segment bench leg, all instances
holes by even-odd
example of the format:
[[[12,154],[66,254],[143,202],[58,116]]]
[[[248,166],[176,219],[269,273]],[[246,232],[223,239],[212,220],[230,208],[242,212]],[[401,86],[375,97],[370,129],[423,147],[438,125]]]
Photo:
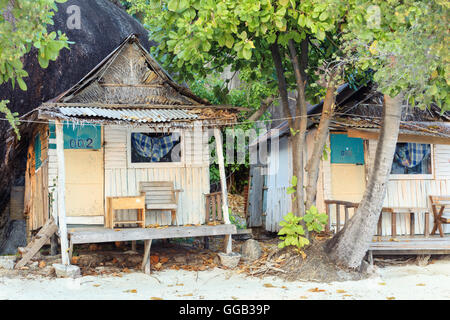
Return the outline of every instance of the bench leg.
[[[425,212],[425,222],[424,226],[425,230],[424,231],[425,237],[429,237],[429,220],[430,220],[429,216],[429,212]]]
[[[176,225],[176,212],[177,211],[173,210],[172,209],[171,214],[172,225]]]
[[[438,225],[440,236],[440,237],[444,237],[443,227],[441,222],[439,220],[439,225]]]
[[[142,265],[142,271],[146,274],[150,275],[150,266],[151,268],[150,261],[150,252],[152,240],[145,240],[144,245],[145,243],[144,250],[144,255]]]
[[[410,215],[410,235],[413,236],[415,235],[415,219],[414,212],[411,212]]]

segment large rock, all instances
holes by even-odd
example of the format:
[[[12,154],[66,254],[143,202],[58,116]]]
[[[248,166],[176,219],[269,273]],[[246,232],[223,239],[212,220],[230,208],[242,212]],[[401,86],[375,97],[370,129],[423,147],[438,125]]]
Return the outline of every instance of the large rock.
[[[76,278],[81,277],[81,274],[80,269],[78,266],[70,265],[57,264],[53,264],[54,269],[58,278]]]
[[[12,220],[7,223],[6,229],[2,237],[4,239],[0,239],[0,255],[13,255],[17,253],[17,247],[24,247],[27,245],[26,240],[26,220]]]
[[[260,258],[262,254],[262,250],[260,245],[258,241],[252,239],[249,239],[242,245],[241,250],[241,254],[243,259],[246,260],[255,260]]]

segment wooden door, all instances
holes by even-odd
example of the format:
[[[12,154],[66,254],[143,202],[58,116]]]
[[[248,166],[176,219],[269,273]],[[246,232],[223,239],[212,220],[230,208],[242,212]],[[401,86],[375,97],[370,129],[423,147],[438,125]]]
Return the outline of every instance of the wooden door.
[[[103,154],[103,148],[98,150],[74,149],[65,149],[65,156],[66,184],[66,215],[69,217],[81,217],[104,216],[104,177]]]

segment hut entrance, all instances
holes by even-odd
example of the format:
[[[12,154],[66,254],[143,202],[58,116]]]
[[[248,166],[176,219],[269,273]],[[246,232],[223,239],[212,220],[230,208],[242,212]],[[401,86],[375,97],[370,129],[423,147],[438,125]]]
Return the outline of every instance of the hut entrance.
[[[65,150],[66,178],[66,213],[68,217],[79,217],[104,216],[104,198],[103,194],[104,190],[103,150],[103,149],[96,150]]]

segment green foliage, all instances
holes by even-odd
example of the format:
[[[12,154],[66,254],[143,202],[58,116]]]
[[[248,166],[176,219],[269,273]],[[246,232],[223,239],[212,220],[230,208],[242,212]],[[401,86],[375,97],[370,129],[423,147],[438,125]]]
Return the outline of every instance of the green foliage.
[[[280,240],[282,240],[278,245],[279,248],[283,248],[286,246],[294,246],[300,249],[309,244],[309,240],[305,237],[304,238],[305,233],[304,229],[300,222],[303,218],[296,216],[291,212],[282,218],[285,220],[280,222],[280,226],[282,226],[282,229],[278,233]]]
[[[331,152],[331,150],[329,146],[325,144],[324,147],[322,155],[322,159],[323,161],[327,161],[328,160],[328,156]]]
[[[7,107],[8,102],[9,104],[9,100],[2,100],[4,101],[0,101],[0,113],[4,113],[8,121],[14,129],[19,140],[20,138],[20,134],[18,129],[18,125],[19,123],[18,118],[19,114],[17,113],[12,113]]]
[[[380,91],[391,96],[403,91],[411,105],[424,108],[434,102],[444,111],[450,109],[450,62],[448,29],[449,21],[449,2],[444,0],[347,0],[186,0],[130,0],[130,13],[139,13],[150,32],[151,38],[161,44],[152,51],[166,67],[175,71],[182,78],[191,79],[208,75],[212,71],[221,73],[228,65],[233,70],[249,69],[259,73],[258,79],[276,79],[269,48],[270,44],[277,43],[281,50],[289,90],[295,89],[295,80],[287,52],[288,41],[293,40],[297,45],[308,36],[310,47],[308,57],[308,83],[306,90],[308,101],[315,103],[324,93],[324,86],[331,70],[344,70],[344,74],[338,76],[337,81],[347,81],[353,87],[373,77]],[[276,82],[268,82],[272,89],[276,87]]]
[[[235,225],[236,225],[237,229],[245,229],[247,228],[245,220],[239,219],[239,216],[233,214],[231,209],[229,207],[229,218],[231,223]]]
[[[276,42],[282,49],[289,89],[296,88],[295,79],[288,53],[287,46],[289,40],[293,40],[297,46],[307,37],[310,39],[311,47],[308,64],[308,84],[318,81],[321,75],[316,73],[318,67],[337,50],[336,40],[329,37],[337,31],[346,11],[346,4],[339,0],[206,0],[173,0],[169,1],[151,0],[130,0],[130,14],[139,15],[150,32],[150,38],[161,44],[151,51],[167,69],[175,72],[182,81],[205,77],[213,72],[221,73],[229,65],[232,71],[246,72],[250,83],[259,82],[272,91],[277,92],[277,79],[269,46]],[[306,92],[311,103],[319,101],[324,92],[321,86],[307,86]]]
[[[450,63],[448,28],[450,21],[450,2],[443,0],[432,0],[428,1],[412,0],[373,0],[369,1],[353,0],[349,2],[349,13],[347,22],[343,29],[343,50],[351,68],[357,68],[361,70],[373,70],[373,79],[377,84],[380,91],[393,97],[402,92],[410,105],[425,108],[433,103],[439,106],[443,112],[450,110]]]
[[[291,187],[290,185],[287,189],[287,194],[294,194],[296,192],[297,188],[298,179],[295,175],[293,177],[292,175],[291,183]]]
[[[285,220],[280,222],[281,229],[278,234],[280,236],[280,240],[282,240],[278,245],[279,248],[283,248],[286,246],[295,246],[299,250],[310,243],[308,239],[304,237],[305,233],[304,227],[300,224],[302,220],[305,222],[306,227],[308,231],[319,232],[323,231],[326,224],[328,220],[328,216],[324,213],[319,213],[316,207],[313,205],[306,213],[303,217],[296,217],[293,213],[289,213],[282,218]]]
[[[283,227],[278,233],[282,242],[279,243],[279,248],[283,248],[290,245],[295,246],[300,250],[300,249],[309,244],[309,240],[305,237],[304,238],[305,232],[303,225],[300,224],[302,220],[308,231],[322,232],[328,220],[328,216],[324,213],[319,213],[316,207],[313,204],[306,212],[303,217],[296,216],[292,213],[287,214],[279,224]],[[296,193],[298,186],[298,178],[294,175],[291,180],[291,184],[287,189],[287,194],[292,194]]]
[[[42,68],[47,68],[50,61],[55,61],[63,48],[68,48],[69,43],[67,37],[59,31],[47,33],[47,25],[53,25],[53,17],[57,9],[56,3],[62,3],[67,0],[26,0],[16,1],[0,0],[0,85],[10,81],[14,89],[17,82],[21,90],[26,91],[27,85],[24,78],[28,77],[28,73],[23,69],[22,57],[26,54],[33,48],[37,49],[38,53],[38,62]],[[7,101],[1,101],[1,112],[6,114],[8,119],[17,133],[16,121],[12,114],[7,110]]]
[[[303,218],[307,227],[308,231],[320,232],[324,230],[324,227],[328,221],[328,216],[324,213],[319,213],[317,208],[313,205],[306,211],[306,212],[305,216]]]
[[[260,107],[260,101],[274,93],[260,82],[251,82],[249,70],[244,70],[240,74],[241,86],[240,88],[228,90],[228,81],[221,78],[217,75],[213,74],[208,77],[195,80],[189,82],[189,86],[193,93],[202,98],[207,100],[213,104],[230,105],[247,108],[254,112]],[[234,163],[225,163],[226,173],[227,177],[232,174],[240,178],[235,180],[236,186],[232,186],[233,189],[241,190],[243,186],[248,183],[248,179],[244,177],[248,176],[249,160],[249,154],[246,153],[244,164]],[[246,114],[242,113],[238,119],[240,123],[235,125],[233,129],[239,129],[246,130],[251,128],[255,128],[255,124],[245,121]],[[219,170],[217,164],[213,163],[210,167],[210,181],[217,184],[220,180]],[[243,146],[238,146],[238,141],[235,141],[234,151]],[[224,154],[227,149],[227,141],[224,139]],[[211,156],[215,160],[215,149],[211,148],[212,149]],[[215,147],[214,138],[211,138],[210,145]],[[262,120],[268,119],[270,115],[263,115]],[[245,148],[240,149],[245,151]]]

